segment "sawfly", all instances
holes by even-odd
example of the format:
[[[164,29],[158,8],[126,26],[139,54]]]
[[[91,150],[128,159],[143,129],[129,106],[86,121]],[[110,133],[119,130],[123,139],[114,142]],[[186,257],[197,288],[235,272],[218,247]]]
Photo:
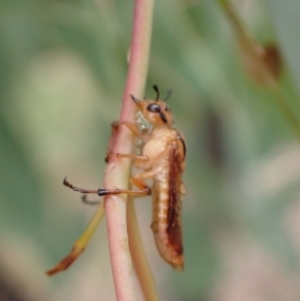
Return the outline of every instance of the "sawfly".
[[[152,195],[153,205],[153,214],[151,226],[157,247],[161,256],[177,270],[183,270],[184,264],[182,230],[181,212],[182,198],[185,193],[185,188],[182,177],[185,167],[186,147],[185,140],[181,132],[173,127],[173,115],[166,101],[170,96],[173,91],[169,90],[164,100],[159,100],[159,90],[156,84],[153,87],[157,94],[155,100],[141,100],[132,95],[131,96],[142,116],[152,126],[146,127],[142,130],[140,124],[128,121],[114,122],[112,126],[116,133],[121,126],[126,126],[142,143],[141,150],[141,154],[130,154],[114,153],[108,152],[106,159],[108,163],[110,156],[116,155],[121,158],[129,158],[133,159],[133,164],[135,168],[141,170],[130,179],[131,184],[139,189],[100,189],[92,190],[79,188],[73,185],[65,178],[63,184],[73,190],[85,194],[95,194],[102,196],[125,194],[135,196]],[[82,236],[76,241],[70,254],[66,257],[53,268],[46,272],[49,276],[66,269],[81,253],[85,248],[93,233],[100,222],[104,214],[104,207],[100,205],[91,222]],[[152,187],[149,187],[145,181],[152,178],[153,182]],[[86,203],[90,202],[83,198]]]

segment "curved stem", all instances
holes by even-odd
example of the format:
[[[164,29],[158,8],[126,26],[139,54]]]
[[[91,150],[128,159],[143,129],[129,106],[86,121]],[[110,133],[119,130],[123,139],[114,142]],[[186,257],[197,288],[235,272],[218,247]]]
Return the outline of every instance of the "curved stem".
[[[130,93],[138,97],[142,97],[144,90],[148,68],[152,23],[152,19],[154,0],[135,0],[133,31],[130,51],[129,66],[125,90],[123,96],[123,104],[120,119],[120,121],[134,121],[135,113],[135,107],[133,102],[130,97]],[[114,196],[105,198],[105,206],[107,218],[107,224],[109,245],[113,276],[117,298],[118,301],[131,301],[135,300],[135,291],[133,283],[131,259],[127,231],[126,208],[126,195]],[[104,188],[128,188],[131,166],[130,160],[113,156],[107,166],[105,171]],[[132,153],[132,143],[133,139],[132,134],[126,127],[121,127],[116,137],[112,150],[115,153]],[[136,224],[132,226],[136,228]],[[130,222],[131,224],[131,219],[129,215]]]

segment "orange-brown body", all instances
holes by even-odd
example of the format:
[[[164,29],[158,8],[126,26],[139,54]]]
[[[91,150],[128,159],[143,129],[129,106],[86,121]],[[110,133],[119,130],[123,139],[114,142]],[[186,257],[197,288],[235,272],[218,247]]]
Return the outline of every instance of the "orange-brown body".
[[[135,99],[145,118],[149,121],[153,123],[153,127],[148,135],[141,136],[145,143],[142,150],[142,157],[136,159],[134,166],[144,171],[135,175],[132,179],[132,183],[145,179],[153,178],[153,184],[151,192],[153,201],[153,217],[151,227],[153,231],[156,244],[162,257],[176,269],[182,270],[184,265],[181,215],[181,209],[182,197],[185,193],[185,188],[181,178],[183,172],[185,167],[185,157],[186,149],[184,139],[181,133],[172,127],[173,119],[170,109],[167,107],[165,102],[152,100],[138,101]],[[157,104],[160,108],[160,113],[164,114],[163,118],[159,117],[155,120],[152,113],[145,110],[152,103]],[[128,128],[132,127],[127,123]]]

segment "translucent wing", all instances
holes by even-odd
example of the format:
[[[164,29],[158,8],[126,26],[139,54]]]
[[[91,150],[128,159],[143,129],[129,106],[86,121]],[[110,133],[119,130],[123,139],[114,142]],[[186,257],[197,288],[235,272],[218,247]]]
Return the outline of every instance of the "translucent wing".
[[[167,222],[167,230],[168,238],[170,243],[173,247],[175,253],[180,257],[183,253],[182,233],[181,212],[182,201],[181,190],[181,175],[179,167],[180,167],[178,160],[178,155],[176,149],[172,149],[170,157],[170,163],[169,186],[169,202]]]

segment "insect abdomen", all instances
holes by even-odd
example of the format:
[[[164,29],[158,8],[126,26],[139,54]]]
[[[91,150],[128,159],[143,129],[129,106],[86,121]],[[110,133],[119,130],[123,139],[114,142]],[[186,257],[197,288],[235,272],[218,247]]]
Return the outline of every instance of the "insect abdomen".
[[[154,233],[155,241],[161,256],[175,268],[175,269],[182,270],[184,264],[182,239],[180,219],[179,212],[180,214],[180,207],[181,199],[178,199],[176,204],[170,204],[170,189],[169,176],[160,176],[159,179],[154,181],[153,189],[152,193],[153,197],[153,220],[151,226]]]

